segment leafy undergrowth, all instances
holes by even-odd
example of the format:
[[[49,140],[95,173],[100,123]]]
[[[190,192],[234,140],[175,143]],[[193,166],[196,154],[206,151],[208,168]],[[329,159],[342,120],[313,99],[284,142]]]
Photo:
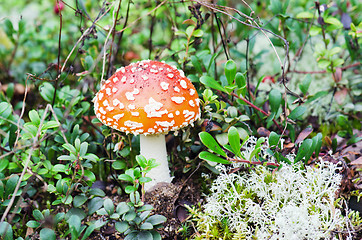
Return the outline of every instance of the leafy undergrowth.
[[[4,239],[210,239],[274,238],[283,239],[286,234],[294,234],[295,239],[315,239],[333,236],[337,239],[360,239],[362,230],[360,225],[362,177],[361,114],[362,110],[361,45],[361,2],[356,0],[344,1],[254,1],[248,5],[240,2],[220,0],[212,4],[206,1],[108,1],[84,0],[70,1],[54,0],[16,1],[0,7],[0,116],[0,236]],[[183,71],[196,88],[200,103],[201,117],[193,125],[166,136],[169,165],[174,181],[162,186],[146,194],[143,187],[149,180],[146,173],[156,166],[155,162],[140,155],[140,138],[105,126],[96,117],[92,100],[104,82],[123,66],[145,59],[164,61]],[[221,218],[222,205],[217,208],[219,200],[237,201],[227,217]],[[241,180],[221,187],[221,181],[231,177]],[[283,224],[295,224],[295,232],[290,232]],[[329,173],[330,179],[319,179]],[[312,182],[322,184],[314,188]],[[269,220],[261,221],[263,215]]]

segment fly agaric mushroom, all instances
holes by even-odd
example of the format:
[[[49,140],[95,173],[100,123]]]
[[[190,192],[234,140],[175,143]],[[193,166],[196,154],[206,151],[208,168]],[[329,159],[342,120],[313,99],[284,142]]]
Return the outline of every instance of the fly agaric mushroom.
[[[94,101],[94,105],[96,116],[103,124],[128,134],[140,134],[140,144],[141,154],[147,159],[154,158],[160,165],[150,171],[147,175],[153,180],[145,185],[147,190],[159,182],[171,182],[172,178],[169,171],[166,148],[165,135],[170,131],[175,131],[191,124],[200,117],[199,100],[198,95],[192,83],[184,75],[183,70],[177,70],[176,66],[171,66],[163,62],[144,60],[121,68],[102,85],[101,89],[96,95]]]

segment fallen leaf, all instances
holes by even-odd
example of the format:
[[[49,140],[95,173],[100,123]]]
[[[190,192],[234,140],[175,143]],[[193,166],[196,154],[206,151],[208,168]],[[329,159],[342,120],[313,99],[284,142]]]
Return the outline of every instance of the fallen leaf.
[[[342,105],[345,101],[348,94],[348,90],[345,88],[341,90],[340,90],[335,93],[334,98],[337,103],[337,104]]]
[[[270,135],[270,131],[267,129],[263,127],[259,127],[257,130],[257,133],[262,137],[268,137]]]
[[[288,144],[284,144],[283,147],[286,148],[292,148],[296,145],[293,143],[286,143]]]
[[[350,163],[352,165],[362,165],[362,156],[358,158]]]
[[[309,127],[306,128],[300,132],[300,133],[297,138],[295,142],[295,145],[299,144],[301,142],[307,137],[309,136],[309,135],[313,130],[313,128]]]

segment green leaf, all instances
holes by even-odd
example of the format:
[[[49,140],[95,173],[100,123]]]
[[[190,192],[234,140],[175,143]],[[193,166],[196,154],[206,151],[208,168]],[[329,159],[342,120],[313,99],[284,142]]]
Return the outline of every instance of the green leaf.
[[[198,29],[194,31],[193,34],[194,37],[202,37],[204,33],[201,29]]]
[[[277,0],[271,0],[269,5],[269,9],[271,10],[273,14],[279,14],[284,12],[281,12],[283,8],[282,3],[281,1]]]
[[[307,74],[303,80],[303,81],[299,86],[300,89],[304,95],[306,95],[308,91],[312,78],[310,74]]]
[[[238,90],[238,94],[242,94],[240,95],[245,96],[247,91],[246,85],[247,87],[246,79],[244,75],[244,74],[238,72],[235,77],[235,79],[236,85],[237,85],[239,89]]]
[[[336,59],[333,59],[332,62],[334,67],[336,67],[340,66],[344,64],[344,59],[340,58]]]
[[[233,152],[236,156],[240,156],[240,136],[238,130],[233,126],[229,128],[228,133],[228,140],[231,147],[233,151]]]
[[[38,128],[30,123],[31,124],[28,123],[24,124],[24,129],[26,132],[23,136],[23,138],[28,139],[36,136],[38,131]],[[29,136],[27,135],[30,134]]]
[[[74,197],[73,202],[73,206],[77,208],[82,206],[88,199],[86,196],[82,195],[78,195]]]
[[[106,208],[102,208],[96,211],[97,216],[98,215],[102,215],[100,216],[107,215],[108,214],[106,210],[104,209]]]
[[[23,34],[25,29],[26,29],[26,23],[24,19],[20,19],[19,23],[18,24],[18,31],[19,35]]]
[[[274,89],[270,91],[269,96],[269,100],[271,111],[272,112],[276,114],[277,113],[279,108],[281,104],[282,98],[282,96],[279,90],[275,89]]]
[[[347,130],[348,134],[352,136],[353,134],[353,129],[351,124],[348,120],[348,118],[344,115],[340,115],[338,116],[337,117],[337,123],[342,129]]]
[[[68,220],[69,228],[72,236],[72,240],[75,236],[77,239],[81,232],[81,219],[76,215],[72,215]]]
[[[19,176],[17,175],[11,175],[9,179],[7,181],[5,185],[5,196],[11,196],[13,194],[19,179]]]
[[[229,85],[233,85],[232,84],[235,78],[236,74],[236,65],[234,61],[230,59],[231,60],[228,60],[225,64],[225,75],[227,79]]]
[[[318,92],[312,96],[308,96],[308,100],[304,103],[309,103],[315,100],[328,94],[330,92],[326,91],[320,91]]]
[[[153,225],[158,225],[163,223],[166,222],[167,218],[161,215],[155,214],[157,215],[153,215],[148,218],[147,218],[145,222],[151,223]]]
[[[120,202],[116,208],[116,212],[121,215],[122,215],[129,211],[130,209],[130,207],[126,204],[128,203],[122,202],[121,203]]]
[[[238,115],[238,110],[237,108],[233,106],[229,106],[227,109],[228,116],[230,116],[232,118],[236,118]]]
[[[147,160],[144,156],[140,155],[137,155],[136,158],[137,163],[139,164],[142,169],[145,169],[147,166]]]
[[[8,166],[9,164],[9,160],[7,159],[4,159],[0,160],[0,173],[4,171]]]
[[[114,208],[115,208],[113,203],[111,199],[107,198],[105,199],[103,204],[106,211],[107,211],[108,215],[110,215],[114,213]]]
[[[318,158],[321,148],[323,142],[322,140],[323,136],[322,133],[318,133],[314,138],[313,136],[313,141],[316,141],[315,150],[315,156]]]
[[[37,126],[41,125],[40,124],[40,118],[37,111],[33,110],[32,109],[29,113],[29,117],[32,123],[33,123]]]
[[[12,36],[15,31],[12,23],[9,19],[6,18],[4,22],[5,26],[5,32],[10,39],[13,40],[13,36]]]
[[[289,115],[288,118],[293,119],[291,120],[296,120],[302,116],[305,112],[307,108],[303,106],[299,106],[297,107],[293,110],[292,111]]]
[[[326,69],[329,65],[330,67],[331,62],[330,60],[324,59],[320,59],[318,62],[318,67],[322,69]]]
[[[333,17],[332,17],[328,16],[330,17],[324,18],[324,22],[329,24],[334,25],[339,28],[342,28],[343,26],[343,25],[337,18]]]
[[[96,228],[96,225],[93,223],[89,225],[86,229],[86,231],[85,231],[81,240],[85,240],[88,239],[88,238]]]
[[[120,175],[119,175],[118,179],[121,180],[129,182],[133,182],[134,180],[132,177],[127,174],[122,174]]]
[[[279,139],[279,135],[276,133],[272,131],[270,134],[268,139],[269,145],[270,148],[274,148],[278,145]]]
[[[78,159],[73,155],[68,156],[70,155],[62,155],[58,157],[57,160],[68,161],[74,161]]]
[[[257,140],[254,150],[251,152],[249,160],[252,161],[252,159],[255,155],[258,160],[258,155],[257,155],[261,150],[261,143],[262,145],[265,141],[265,138],[263,137],[261,137]]]
[[[84,176],[85,176],[90,180],[88,181],[94,182],[96,181],[96,177],[94,173],[90,170],[84,170]]]
[[[309,12],[301,12],[297,14],[296,17],[297,18],[304,18],[309,19],[313,18],[314,14],[313,16],[313,13]]]
[[[83,158],[91,161],[95,163],[97,163],[99,160],[98,156],[94,154],[90,153],[89,153],[84,156],[83,157]]]
[[[211,77],[207,76],[203,76],[199,79],[201,80],[199,81],[207,87],[209,87],[223,92],[228,93],[228,91],[223,87],[215,80]]]
[[[129,222],[135,219],[136,215],[136,214],[137,213],[132,210],[131,210],[124,215],[124,219]]]
[[[99,197],[96,197],[92,199],[88,202],[88,215],[92,215],[94,213],[103,206],[103,199]]]
[[[123,222],[117,222],[115,223],[115,227],[118,232],[123,233],[128,230],[130,226],[129,225],[126,221],[121,221]]]
[[[296,156],[294,162],[295,163],[299,162],[302,158],[306,156],[311,148],[313,143],[312,139],[308,139],[304,140],[300,147]],[[310,159],[305,159],[305,161],[307,161]]]
[[[152,205],[146,204],[141,207],[137,209],[139,210],[136,211],[140,212],[145,211],[150,211],[154,209]]]
[[[65,173],[67,171],[68,167],[66,165],[62,164],[57,164],[53,166],[51,170],[52,171],[56,173],[60,172],[64,172]],[[64,154],[63,156],[65,156]]]
[[[7,119],[12,113],[12,108],[10,104],[6,102],[1,102],[0,105],[0,116],[5,119]],[[0,125],[3,121],[2,118],[1,120],[0,118]]]
[[[187,27],[186,32],[186,34],[189,38],[191,36],[195,28],[195,26],[191,26]]]
[[[137,191],[137,188],[133,186],[128,186],[125,188],[125,192],[128,194],[132,193],[133,192]]]
[[[125,168],[126,167],[126,163],[124,161],[120,160],[116,160],[116,161],[112,163],[112,167],[116,170],[120,170]]]
[[[153,240],[153,238],[152,234],[148,231],[142,231],[137,234],[137,239],[148,240]]]
[[[61,198],[62,203],[66,205],[67,205],[71,204],[73,200],[73,196],[69,195],[70,196],[65,196]],[[66,191],[63,191],[64,194]]]
[[[36,209],[34,210],[33,211],[33,216],[37,221],[41,221],[44,220],[44,217],[42,213],[37,209]]]
[[[64,219],[67,221],[69,221],[70,217],[74,215],[78,216],[81,220],[85,219],[87,216],[87,215],[84,211],[83,209],[79,208],[71,208],[71,209],[67,211],[68,212],[64,215]]]
[[[227,160],[219,157],[209,152],[203,151],[199,154],[199,158],[205,160],[214,162],[219,163],[225,164],[229,164],[231,163]]]
[[[56,239],[56,235],[54,231],[54,230],[47,228],[43,228],[42,230],[41,228],[40,234],[39,232],[40,240],[54,240]]]
[[[149,230],[153,229],[153,225],[150,223],[147,222],[143,223],[140,227],[141,230]]]
[[[225,157],[227,156],[223,149],[220,146],[216,141],[209,133],[205,132],[200,132],[199,135],[201,142],[207,147],[214,152],[220,155]]]
[[[88,147],[88,143],[86,142],[82,142],[80,146],[79,156],[83,157],[87,153]]]
[[[69,152],[75,154],[73,155],[77,155],[76,152],[77,154],[76,148],[72,145],[68,143],[64,144],[63,143],[62,147],[69,151]]]
[[[151,232],[153,239],[154,240],[162,240],[161,235],[156,231],[154,230],[149,231]]]
[[[138,231],[135,231],[135,230],[131,232],[127,234],[127,236],[122,240],[138,240],[138,239],[137,235]]]
[[[81,142],[79,138],[76,138],[74,142],[74,146],[77,152],[81,151],[80,150],[80,148]]]
[[[89,194],[92,195],[97,196],[104,197],[105,195],[104,191],[99,188],[93,188],[89,190]]]
[[[151,181],[153,180],[149,177],[142,177],[138,179],[140,184],[146,183]]]
[[[194,68],[201,74],[203,73],[202,68],[200,62],[200,60],[194,55],[191,56],[191,61]]]
[[[328,56],[331,57],[336,54],[342,51],[343,50],[339,47],[335,47],[327,51],[328,52]]]
[[[40,226],[40,223],[36,221],[32,220],[31,220],[27,222],[26,225],[27,227],[32,228],[36,228]]]
[[[54,88],[50,83],[46,82],[43,83],[43,84],[39,86],[40,95],[41,95],[43,99],[49,103],[51,103],[53,99],[54,93]]]
[[[4,193],[5,191],[3,182],[0,180],[0,200],[4,199]]]
[[[46,121],[42,127],[43,130],[47,130],[47,129],[59,127],[59,124],[55,121],[48,121],[47,123]]]
[[[9,223],[5,222],[0,222],[0,236],[5,240],[13,240],[13,232],[12,227]]]

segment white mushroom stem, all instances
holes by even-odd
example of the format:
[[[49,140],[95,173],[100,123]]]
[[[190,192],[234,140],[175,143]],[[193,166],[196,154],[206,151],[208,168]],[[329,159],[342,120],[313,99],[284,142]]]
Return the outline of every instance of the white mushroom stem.
[[[168,164],[165,135],[163,134],[157,135],[140,135],[140,150],[141,154],[147,159],[152,158],[156,159],[156,162],[161,164],[153,169],[145,175],[153,180],[150,182],[145,184],[145,191],[149,190],[159,182],[165,182],[169,183],[172,181],[172,177],[170,176],[170,172]]]

